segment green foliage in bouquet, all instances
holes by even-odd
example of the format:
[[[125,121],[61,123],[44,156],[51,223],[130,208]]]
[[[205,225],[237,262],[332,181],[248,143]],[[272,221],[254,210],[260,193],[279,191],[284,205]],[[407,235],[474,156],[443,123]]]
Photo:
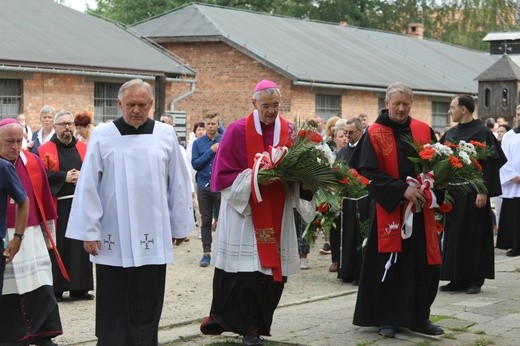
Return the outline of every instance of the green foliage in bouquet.
[[[461,140],[457,143],[445,142],[444,144],[436,143],[420,145],[409,138],[408,141],[414,148],[417,154],[415,157],[409,157],[409,160],[414,163],[416,169],[416,173],[424,173],[433,172],[435,176],[435,187],[446,187],[450,193],[457,194],[465,194],[473,190],[479,193],[488,193],[483,177],[481,161],[486,159],[492,155],[493,150],[484,143],[476,141],[465,142]]]
[[[327,194],[335,188],[341,186],[336,172],[330,169],[334,158],[327,145],[322,142],[322,137],[316,132],[310,129],[303,129],[298,131],[296,138],[293,143],[286,143],[288,151],[285,157],[277,163],[274,167],[266,169],[260,169],[258,173],[258,181],[261,182],[272,178],[277,177],[286,182],[296,182],[300,183],[307,189],[316,194],[319,190]]]

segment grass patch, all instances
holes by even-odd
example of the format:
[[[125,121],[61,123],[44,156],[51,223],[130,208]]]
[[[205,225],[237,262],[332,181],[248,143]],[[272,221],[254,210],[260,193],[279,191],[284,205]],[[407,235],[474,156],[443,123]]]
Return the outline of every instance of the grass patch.
[[[446,315],[430,315],[430,321],[433,323],[435,323],[442,320],[447,319],[458,319],[452,316]]]
[[[373,345],[373,342],[367,341],[361,341],[363,342],[358,342],[357,341],[356,346],[366,346]]]
[[[445,333],[447,334],[443,334],[441,337],[443,338],[452,340],[456,340],[456,337],[454,333]]]
[[[481,335],[485,335],[486,333],[486,332],[482,330],[481,330],[474,331],[474,334]]]
[[[492,340],[488,339],[486,339],[482,338],[475,341],[474,346],[481,346],[494,345],[494,342]]]
[[[451,330],[461,332],[468,332],[468,327],[453,327],[455,328],[450,328]]]

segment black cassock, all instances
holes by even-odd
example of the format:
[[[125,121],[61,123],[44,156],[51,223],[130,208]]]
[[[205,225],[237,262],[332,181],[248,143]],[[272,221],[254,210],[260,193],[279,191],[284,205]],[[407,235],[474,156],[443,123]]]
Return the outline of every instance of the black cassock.
[[[52,261],[54,293],[60,293],[67,291],[86,291],[93,290],[93,280],[92,263],[90,262],[88,253],[84,250],[82,241],[66,238],[65,235],[73,198],[60,199],[60,197],[69,196],[73,195],[75,190],[75,184],[65,182],[66,173],[71,169],[81,170],[82,161],[76,148],[75,147],[76,139],[67,145],[58,140],[55,134],[51,140],[56,144],[58,153],[59,165],[59,172],[54,172],[48,171],[47,174],[52,194],[58,198],[57,207],[58,218],[56,228],[56,244],[70,278],[70,282],[67,282],[62,276],[58,266],[53,252],[49,252]]]
[[[356,326],[374,326],[391,325],[397,327],[411,327],[429,319],[431,305],[436,297],[439,279],[439,266],[427,264],[426,246],[423,213],[415,213],[413,217],[413,232],[410,238],[402,240],[402,252],[397,254],[397,262],[393,262],[384,279],[385,265],[390,257],[390,253],[378,253],[376,202],[388,211],[398,208],[404,209],[404,192],[408,186],[405,180],[407,176],[417,176],[408,156],[417,156],[412,147],[403,136],[411,136],[410,119],[403,125],[390,121],[387,109],[383,109],[375,121],[393,129],[398,158],[399,179],[394,179],[378,169],[378,160],[369,136],[365,134],[350,162],[352,167],[358,169],[362,175],[371,181],[368,187],[372,202],[370,208],[370,232],[361,271],[360,282],[353,321]],[[435,139],[434,131],[430,129],[432,141]]]
[[[501,195],[501,187],[499,173],[499,169],[506,161],[505,155],[492,132],[477,118],[468,123],[461,123],[448,130],[441,138],[440,142],[450,141],[456,144],[461,140],[468,142],[474,140],[485,143],[493,148],[493,155],[485,161],[481,161],[485,183],[488,191],[486,205],[482,208],[477,208],[475,202],[477,193],[475,191],[459,196],[450,194],[454,201],[452,211],[447,215],[443,237],[442,250],[441,280],[448,280],[465,284],[475,284],[481,287],[485,278],[494,279],[494,253],[492,213],[489,197]]]
[[[338,278],[344,282],[358,282],[359,280],[363,258],[362,247],[363,238],[361,234],[361,228],[360,223],[368,221],[369,209],[371,200],[369,196],[357,199],[343,198],[342,211],[338,224],[340,229],[340,240]],[[337,156],[337,160],[343,160],[348,163],[355,150],[356,146],[348,145],[341,149]]]

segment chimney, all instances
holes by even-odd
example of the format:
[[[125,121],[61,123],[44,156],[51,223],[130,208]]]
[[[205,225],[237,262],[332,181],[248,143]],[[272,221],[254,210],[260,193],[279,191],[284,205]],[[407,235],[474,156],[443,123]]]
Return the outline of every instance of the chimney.
[[[407,36],[412,37],[418,38],[419,39],[423,39],[424,29],[424,25],[420,23],[412,23],[408,25]]]

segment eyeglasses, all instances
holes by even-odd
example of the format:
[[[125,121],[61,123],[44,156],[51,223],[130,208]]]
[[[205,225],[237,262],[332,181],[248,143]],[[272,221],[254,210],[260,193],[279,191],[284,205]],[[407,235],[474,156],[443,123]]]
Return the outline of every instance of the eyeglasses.
[[[273,108],[275,110],[279,109],[279,103],[276,103],[272,104],[261,104],[260,107],[263,108],[261,109],[266,111],[269,110],[271,108]]]
[[[73,126],[75,124],[72,122],[63,122],[61,123],[56,123],[55,125],[59,127]]]
[[[345,131],[343,132],[347,135],[352,135],[360,130],[356,130],[354,131]]]

